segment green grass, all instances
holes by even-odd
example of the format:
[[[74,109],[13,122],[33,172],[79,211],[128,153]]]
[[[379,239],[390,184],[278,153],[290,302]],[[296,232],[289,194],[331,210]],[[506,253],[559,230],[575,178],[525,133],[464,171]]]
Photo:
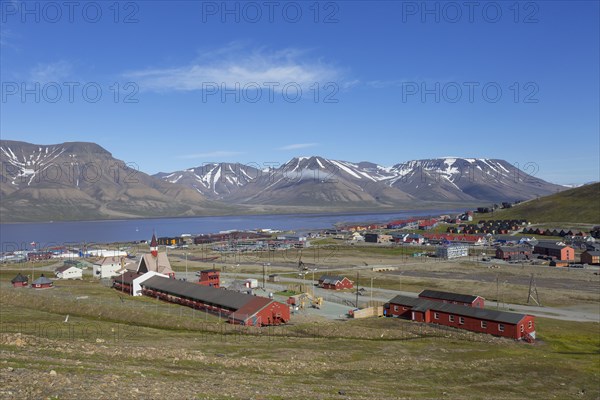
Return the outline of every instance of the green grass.
[[[335,398],[422,399],[441,398],[498,399],[521,398],[538,399],[561,398],[595,399],[600,389],[600,376],[598,324],[557,321],[539,318],[536,322],[539,342],[531,345],[479,334],[445,332],[441,334],[432,328],[397,319],[373,318],[344,322],[300,323],[274,331],[283,335],[271,338],[254,334],[226,335],[182,329],[157,328],[84,317],[72,317],[70,323],[76,327],[96,323],[99,333],[64,341],[43,332],[22,329],[27,345],[19,347],[9,342],[0,343],[0,354],[7,365],[19,371],[30,371],[35,378],[28,381],[28,386],[44,387],[45,397],[73,398],[73,394],[63,392],[64,385],[44,386],[43,376],[51,369],[90,391],[115,374],[119,375],[119,388],[129,393],[133,385],[140,389],[142,398],[155,398],[154,389],[174,391],[181,398],[209,398],[252,397],[263,398],[322,399]],[[62,325],[63,314],[36,309],[33,304],[8,305],[2,297],[0,317],[3,335],[18,331],[22,320]],[[135,335],[110,342],[112,329],[127,329],[134,326]],[[346,391],[346,396],[337,395],[340,390]],[[95,343],[98,337],[106,342]]]
[[[509,209],[498,210],[491,214],[478,214],[477,219],[526,219],[531,222],[538,223],[571,222],[575,223],[600,224],[600,183],[595,183],[577,188],[568,190],[555,194],[528,201],[514,206]]]

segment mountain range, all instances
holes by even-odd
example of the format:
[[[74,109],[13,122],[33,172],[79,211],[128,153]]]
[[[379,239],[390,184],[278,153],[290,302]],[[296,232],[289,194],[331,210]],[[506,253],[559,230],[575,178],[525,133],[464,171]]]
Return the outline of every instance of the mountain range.
[[[240,214],[264,212],[366,211],[420,208],[427,204],[458,205],[525,200],[557,192],[566,188],[545,181],[523,171],[535,170],[530,166],[518,167],[503,160],[450,157],[410,161],[387,167],[368,162],[355,163],[316,156],[294,158],[284,164],[264,166],[235,163],[214,163],[178,171],[148,175],[135,166],[114,158],[111,153],[95,143],[73,142],[51,145],[40,145],[17,141],[0,140],[0,198],[0,217],[3,222],[153,217]]]
[[[369,162],[356,163],[313,156],[294,158],[280,166],[263,169],[248,165],[224,163],[204,165],[200,167],[167,173],[160,173],[153,176],[168,182],[182,184],[194,189],[208,198],[228,203],[241,204],[304,205],[322,204],[328,202],[355,204],[359,203],[388,206],[398,203],[422,201],[443,202],[495,202],[524,200],[557,192],[566,188],[542,180],[503,160],[448,157],[437,159],[415,160],[386,167]],[[524,166],[528,170],[534,170],[535,164]]]

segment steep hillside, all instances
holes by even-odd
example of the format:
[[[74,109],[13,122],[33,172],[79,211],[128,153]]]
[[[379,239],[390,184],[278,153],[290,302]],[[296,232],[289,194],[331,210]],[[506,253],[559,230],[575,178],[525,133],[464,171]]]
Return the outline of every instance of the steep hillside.
[[[220,210],[224,207],[209,201],[198,192],[186,186],[170,183],[145,174],[134,166],[112,157],[110,153],[95,143],[74,142],[51,145],[38,145],[22,142],[2,140],[0,144],[0,159],[2,163],[0,216],[2,222],[49,220],[91,219],[200,215],[216,210]]]
[[[594,224],[600,224],[600,183],[594,183],[536,199],[531,200],[517,205],[512,208],[500,210],[494,212],[494,218],[525,218],[532,222],[564,222]],[[491,214],[481,214],[483,219]]]

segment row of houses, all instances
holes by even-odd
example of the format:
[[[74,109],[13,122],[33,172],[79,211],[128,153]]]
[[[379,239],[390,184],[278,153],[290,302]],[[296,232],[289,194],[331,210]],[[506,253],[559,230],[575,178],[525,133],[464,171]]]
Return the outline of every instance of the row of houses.
[[[567,265],[571,262],[575,261],[575,251],[573,247],[560,244],[553,242],[539,242],[533,246],[527,245],[499,246],[496,249],[496,258],[508,261],[519,261],[532,259],[536,255],[543,256],[562,263],[556,265],[558,266]],[[586,250],[580,254],[580,262],[583,264],[596,265],[600,265],[600,250]]]
[[[492,220],[488,221],[480,222],[476,224],[461,224],[447,228],[447,232],[452,233],[477,234],[506,234],[512,231],[517,231],[522,228],[522,224],[517,220]]]
[[[473,245],[483,245],[487,243],[487,238],[483,235],[472,235],[460,234],[438,233],[424,233],[423,236],[426,239],[431,243],[435,244],[454,243],[459,243]]]
[[[540,235],[561,237],[570,236],[578,236],[582,237],[589,236],[589,233],[581,230],[576,229],[560,228],[554,228],[532,227],[522,229],[522,233],[527,234],[531,234]]]
[[[384,316],[401,318],[419,322],[436,324],[476,332],[531,342],[535,341],[535,318],[530,315],[486,309],[484,307],[484,299],[479,296],[466,295],[447,292],[423,291],[417,298],[400,295],[396,296],[384,305]]]

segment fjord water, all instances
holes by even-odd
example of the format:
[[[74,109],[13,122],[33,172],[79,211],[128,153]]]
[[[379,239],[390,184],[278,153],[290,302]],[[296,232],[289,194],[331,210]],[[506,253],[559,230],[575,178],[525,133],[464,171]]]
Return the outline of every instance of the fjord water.
[[[344,223],[383,222],[415,216],[435,216],[444,214],[461,212],[465,210],[409,210],[400,212],[386,213],[343,214],[302,214],[229,216],[120,220],[86,221],[32,223],[22,223],[0,224],[0,241],[2,245],[1,251],[13,251],[19,249],[32,249],[30,243],[35,242],[37,248],[72,244],[125,242],[149,239],[155,230],[157,236],[178,236],[182,234],[190,234],[215,233],[220,231],[265,229],[292,230],[300,233],[308,230],[334,228],[335,224]]]

